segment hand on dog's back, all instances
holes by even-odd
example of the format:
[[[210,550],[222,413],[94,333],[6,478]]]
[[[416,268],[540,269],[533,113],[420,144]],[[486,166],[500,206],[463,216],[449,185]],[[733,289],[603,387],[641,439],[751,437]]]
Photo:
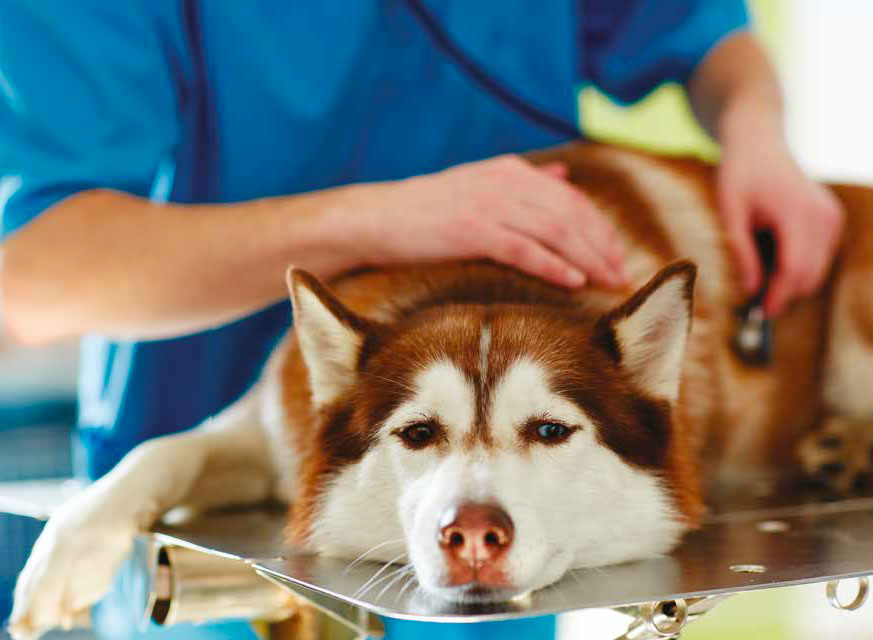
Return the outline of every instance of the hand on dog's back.
[[[567,181],[567,167],[558,161],[538,167],[517,156],[503,156],[458,166],[438,173],[412,178],[404,181],[352,187],[346,205],[351,213],[336,232],[354,239],[361,263],[374,265],[472,258],[491,258],[565,287],[579,287],[588,282],[612,288],[628,284],[622,267],[623,247],[614,226],[581,191]]]

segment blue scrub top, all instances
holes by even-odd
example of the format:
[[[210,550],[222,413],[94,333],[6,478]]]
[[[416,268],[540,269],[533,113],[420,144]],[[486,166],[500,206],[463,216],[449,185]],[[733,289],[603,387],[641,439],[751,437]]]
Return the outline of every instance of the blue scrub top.
[[[567,124],[564,130],[552,130],[517,113],[486,91],[435,43],[406,0],[348,0],[229,2],[201,0],[5,0],[0,6],[0,234],[10,234],[59,200],[84,189],[113,188],[144,197],[175,202],[229,202],[319,189],[353,182],[396,179],[494,155],[552,145],[569,139],[577,121],[576,94],[582,84],[593,83],[621,102],[635,101],[664,81],[685,81],[695,65],[722,36],[747,24],[743,0],[529,0],[423,1],[447,37],[503,91]],[[94,479],[108,471],[129,450],[144,439],[189,428],[232,402],[253,382],[269,352],[290,321],[289,305],[281,304],[227,326],[172,340],[145,342],[113,341],[94,334],[83,339],[79,396],[80,472]]]

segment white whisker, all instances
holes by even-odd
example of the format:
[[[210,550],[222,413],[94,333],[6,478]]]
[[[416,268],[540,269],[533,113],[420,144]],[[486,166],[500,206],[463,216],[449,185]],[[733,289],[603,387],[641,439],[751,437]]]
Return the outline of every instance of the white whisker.
[[[386,592],[399,581],[409,575],[413,570],[411,565],[405,565],[402,569],[402,571],[397,572],[394,578],[388,582],[376,596],[376,600],[379,601]]]
[[[385,564],[375,572],[373,576],[366,581],[353,595],[353,597],[358,597],[362,595],[379,576],[395,563],[407,555],[405,551],[404,553],[400,554]]]
[[[374,546],[365,551],[351,562],[344,570],[344,574],[348,572],[353,567],[360,562],[367,556],[373,552],[387,545],[403,543],[405,539],[401,538],[385,541]]]
[[[410,586],[417,584],[417,578],[415,575],[414,570],[410,575],[409,573],[410,578],[401,588],[393,601],[392,605],[396,605],[399,601],[401,597],[403,597]]]
[[[403,574],[404,572],[408,570],[409,565],[404,565],[396,570],[384,575],[377,580],[376,580],[369,586],[368,591],[375,589],[379,585],[395,577],[399,574]]]

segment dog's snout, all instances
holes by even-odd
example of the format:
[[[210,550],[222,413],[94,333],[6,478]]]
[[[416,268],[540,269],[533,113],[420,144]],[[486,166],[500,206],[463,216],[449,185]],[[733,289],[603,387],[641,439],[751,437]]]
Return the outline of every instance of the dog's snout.
[[[514,528],[511,518],[504,510],[494,504],[466,503],[447,510],[440,521],[439,543],[448,561],[452,584],[464,584],[474,580],[485,585],[502,582],[502,573],[498,569],[500,561],[513,542]]]

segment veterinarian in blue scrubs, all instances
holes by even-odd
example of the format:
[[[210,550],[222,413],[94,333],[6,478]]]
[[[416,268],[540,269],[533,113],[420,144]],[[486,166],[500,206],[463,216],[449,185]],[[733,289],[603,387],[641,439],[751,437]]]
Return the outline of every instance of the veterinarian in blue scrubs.
[[[480,0],[471,3],[434,0],[224,2],[195,0],[7,0],[0,5],[0,222],[6,259],[3,275],[5,319],[14,335],[34,343],[74,336],[82,338],[77,465],[81,476],[103,476],[128,450],[148,438],[190,428],[236,399],[251,384],[291,316],[283,285],[284,266],[292,262],[326,277],[357,266],[457,257],[492,257],[568,286],[622,283],[621,250],[607,221],[581,199],[568,200],[561,167],[536,169],[520,161],[487,161],[489,157],[558,144],[578,136],[576,90],[590,82],[622,102],[634,102],[665,81],[689,82],[695,112],[724,145],[722,176],[724,216],[747,288],[754,291],[760,276],[750,237],[752,226],[800,229],[779,237],[784,256],[795,256],[806,234],[838,230],[839,216],[795,166],[783,142],[779,90],[761,50],[744,30],[748,19],[742,0]],[[389,637],[549,638],[555,633],[553,617],[514,622],[452,626],[387,621]],[[812,289],[829,261],[831,249],[823,242],[806,253],[807,263],[781,262],[768,309],[777,313],[788,300]],[[107,638],[138,635],[118,590],[96,610],[96,631]],[[245,622],[148,631],[151,637],[246,638],[254,633]],[[573,247],[548,238],[549,215],[572,215],[580,239]],[[507,180],[524,186],[524,199],[502,193]],[[473,218],[481,232],[458,231]]]

